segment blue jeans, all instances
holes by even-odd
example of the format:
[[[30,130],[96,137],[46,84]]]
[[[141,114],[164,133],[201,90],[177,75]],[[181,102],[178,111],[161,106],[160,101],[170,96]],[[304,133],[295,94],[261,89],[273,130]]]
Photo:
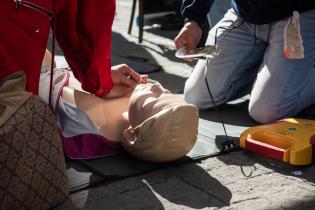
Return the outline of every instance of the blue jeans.
[[[224,15],[231,7],[231,0],[215,0],[211,7],[210,11],[207,16],[209,24],[211,28],[215,25],[222,19]]]
[[[270,24],[260,25],[256,25],[244,22],[233,10],[229,10],[224,17],[215,27],[210,30],[206,44],[214,44],[215,37],[215,33],[218,27],[231,27],[234,25],[240,25],[230,30],[222,29],[218,29],[217,34],[217,44],[221,51],[219,55],[209,61],[199,60],[192,73],[186,82],[185,86],[184,95],[187,101],[196,105],[201,109],[205,109],[213,107],[205,83],[205,77],[207,79],[216,104],[222,104],[250,93],[249,112],[250,116],[260,123],[266,123],[287,117],[293,116],[309,105],[315,103],[315,9],[302,13],[300,17],[301,33],[304,45],[304,50],[305,58],[300,60],[296,59],[290,60],[285,57],[283,51],[284,40],[283,35],[284,28],[288,20],[288,18]]]

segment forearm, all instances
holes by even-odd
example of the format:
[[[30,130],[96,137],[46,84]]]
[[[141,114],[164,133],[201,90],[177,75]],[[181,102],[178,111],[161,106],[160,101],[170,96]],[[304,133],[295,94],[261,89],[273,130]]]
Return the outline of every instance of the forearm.
[[[54,31],[55,29],[57,39],[64,53],[66,59],[73,71],[75,76],[81,83],[84,90],[102,96],[110,91],[112,87],[111,70],[111,61],[110,57],[111,53],[111,34],[111,30],[115,9],[115,0],[101,0],[85,1],[73,0],[69,1],[59,0],[55,0],[55,16]]]

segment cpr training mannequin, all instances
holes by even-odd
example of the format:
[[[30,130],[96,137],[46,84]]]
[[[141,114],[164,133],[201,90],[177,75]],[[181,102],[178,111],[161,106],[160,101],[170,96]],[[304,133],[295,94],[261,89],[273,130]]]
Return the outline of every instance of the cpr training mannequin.
[[[143,160],[155,162],[161,162],[172,161],[180,158],[189,152],[195,143],[197,138],[198,122],[198,110],[194,105],[188,104],[183,100],[157,84],[147,83],[137,85],[133,92],[129,96],[112,99],[101,99],[85,92],[68,87],[64,87],[62,97],[64,100],[86,113],[94,124],[101,129],[103,135],[108,139],[112,141],[121,141],[121,145],[132,155]]]
[[[66,156],[70,158],[90,158],[102,156],[112,152],[113,151],[95,151],[96,148],[104,146],[96,142],[97,139],[104,142],[110,141],[121,144],[129,153],[138,158],[149,161],[158,162],[172,161],[182,157],[190,151],[196,141],[198,125],[198,110],[194,105],[188,104],[180,98],[171,93],[156,82],[151,82],[147,83],[148,77],[142,74],[140,82],[144,84],[139,84],[124,97],[103,99],[90,94],[84,91],[80,88],[80,84],[68,70],[55,69],[54,78],[55,105],[55,109],[59,128],[64,146]],[[47,51],[43,61],[40,88],[40,94],[43,99],[47,101],[47,97],[49,90],[49,85],[50,75],[48,69],[50,69],[51,54]],[[114,86],[113,90],[120,92],[120,88],[127,88],[124,86]],[[99,136],[91,133],[103,135],[103,138],[96,138]],[[107,144],[104,148],[107,149],[111,146]],[[87,116],[82,117],[82,112]],[[88,125],[90,120],[93,125]],[[79,137],[79,139],[73,138],[73,136]],[[97,127],[96,131],[93,127]]]

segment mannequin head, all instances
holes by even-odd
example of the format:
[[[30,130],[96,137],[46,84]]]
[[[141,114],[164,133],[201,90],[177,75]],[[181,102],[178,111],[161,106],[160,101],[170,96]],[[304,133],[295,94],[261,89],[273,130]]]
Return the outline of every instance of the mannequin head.
[[[159,86],[159,85],[147,83],[148,84],[141,84],[136,87],[130,98],[128,112],[130,127],[124,131],[121,143],[126,150],[137,158],[148,161],[159,162],[172,161],[181,158],[190,151],[197,139],[198,121],[198,110],[194,105],[188,104],[182,99]]]

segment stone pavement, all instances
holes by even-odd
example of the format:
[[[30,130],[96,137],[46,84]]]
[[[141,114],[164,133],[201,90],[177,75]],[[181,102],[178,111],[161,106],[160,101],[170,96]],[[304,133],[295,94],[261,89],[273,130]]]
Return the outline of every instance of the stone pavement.
[[[113,180],[103,184],[96,188],[87,189],[70,195],[68,200],[54,209],[58,210],[81,209],[97,210],[106,209],[214,209],[220,208],[225,209],[315,209],[315,165],[308,167],[301,171],[297,168],[288,167],[282,164],[259,157],[245,151],[239,151],[228,154],[205,159],[198,162],[175,166],[134,177],[118,180]],[[169,32],[153,29],[144,33],[144,41],[142,45],[137,45],[137,29],[135,25],[131,37],[127,33],[132,0],[117,0],[117,13],[113,28],[114,33],[113,46],[113,53],[119,55],[146,58],[162,67],[161,71],[149,75],[151,78],[159,80],[163,85],[174,92],[179,92],[183,90],[185,80],[189,75],[192,69],[193,63],[184,63],[174,57],[175,50],[172,41],[176,32]]]

